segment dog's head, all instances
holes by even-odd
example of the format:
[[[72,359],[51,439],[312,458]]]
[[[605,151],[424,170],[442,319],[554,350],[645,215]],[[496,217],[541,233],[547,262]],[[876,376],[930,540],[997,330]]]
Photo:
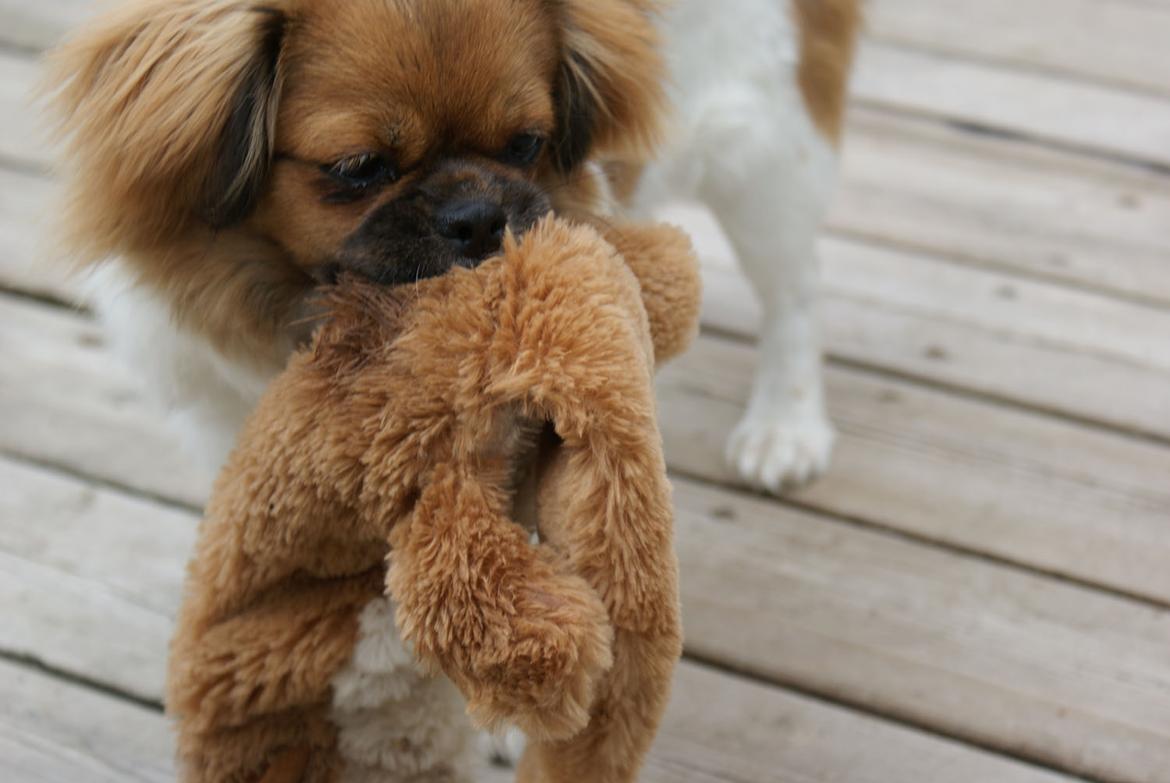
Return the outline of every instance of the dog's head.
[[[62,171],[71,183],[70,223],[83,253],[92,257],[125,254],[147,282],[168,293],[180,317],[231,288],[230,303],[203,304],[204,320],[247,308],[289,309],[297,293],[346,269],[389,284],[429,276],[494,255],[505,231],[522,232],[550,208],[586,208],[591,185],[581,169],[592,156],[643,152],[655,135],[661,100],[661,66],[655,47],[651,0],[134,0],[90,27],[56,54],[58,100],[71,146]]]

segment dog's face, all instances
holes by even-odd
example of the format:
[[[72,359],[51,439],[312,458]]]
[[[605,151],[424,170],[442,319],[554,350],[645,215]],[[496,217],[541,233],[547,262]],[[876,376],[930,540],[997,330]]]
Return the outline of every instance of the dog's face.
[[[439,2],[358,2],[340,11],[338,4],[307,6],[283,53],[287,76],[278,110],[271,181],[257,208],[258,219],[301,265],[319,279],[330,280],[337,271],[353,271],[385,283],[401,283],[438,274],[455,265],[471,266],[499,251],[505,231],[523,232],[551,208],[547,175],[555,163],[548,148],[558,124],[556,105],[560,59],[557,31],[546,3],[517,0]]]
[[[277,331],[313,287],[350,271],[387,284],[401,284],[477,263],[498,252],[505,232],[522,233],[550,209],[588,209],[595,184],[582,167],[597,154],[641,154],[656,133],[662,78],[648,0],[271,0],[263,5],[239,0],[136,0],[88,29],[56,57],[66,129],[71,134],[72,220],[81,247],[93,255],[125,254],[144,280],[170,296],[178,316],[209,333],[241,334],[241,319],[251,318],[253,330]]]

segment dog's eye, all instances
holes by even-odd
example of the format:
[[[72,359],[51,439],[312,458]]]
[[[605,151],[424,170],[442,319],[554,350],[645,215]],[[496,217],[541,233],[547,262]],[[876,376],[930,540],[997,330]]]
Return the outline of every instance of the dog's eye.
[[[542,137],[529,133],[522,133],[511,138],[505,148],[501,156],[502,161],[511,165],[523,167],[531,165],[536,161],[544,147],[545,141]]]
[[[327,174],[339,183],[354,189],[363,189],[382,182],[394,179],[395,173],[390,163],[382,156],[376,153],[367,153],[346,158],[324,168]]]

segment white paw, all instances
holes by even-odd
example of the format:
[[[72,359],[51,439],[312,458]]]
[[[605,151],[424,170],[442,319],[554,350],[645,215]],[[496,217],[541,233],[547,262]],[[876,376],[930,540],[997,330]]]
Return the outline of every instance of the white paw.
[[[798,414],[778,415],[773,412],[762,414],[749,413],[740,423],[729,438],[726,455],[729,464],[741,480],[753,487],[775,493],[804,484],[822,474],[827,469],[835,437],[832,425],[823,414]]]
[[[479,733],[478,742],[483,757],[493,763],[514,768],[519,762],[526,748],[527,739],[523,732],[515,728],[509,728],[497,733],[483,731]]]

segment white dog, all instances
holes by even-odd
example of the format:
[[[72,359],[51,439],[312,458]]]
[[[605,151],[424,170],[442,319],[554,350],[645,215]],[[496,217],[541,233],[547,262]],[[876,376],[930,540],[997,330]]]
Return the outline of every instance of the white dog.
[[[807,481],[826,469],[834,439],[824,400],[818,318],[818,267],[815,242],[835,183],[837,142],[859,17],[859,0],[676,0],[663,15],[664,37],[673,80],[675,123],[660,160],[644,172],[633,198],[636,210],[647,212],[669,200],[694,197],[708,205],[722,226],[759,297],[763,310],[759,364],[747,412],[729,439],[726,457],[742,479],[755,487],[775,491]]]

